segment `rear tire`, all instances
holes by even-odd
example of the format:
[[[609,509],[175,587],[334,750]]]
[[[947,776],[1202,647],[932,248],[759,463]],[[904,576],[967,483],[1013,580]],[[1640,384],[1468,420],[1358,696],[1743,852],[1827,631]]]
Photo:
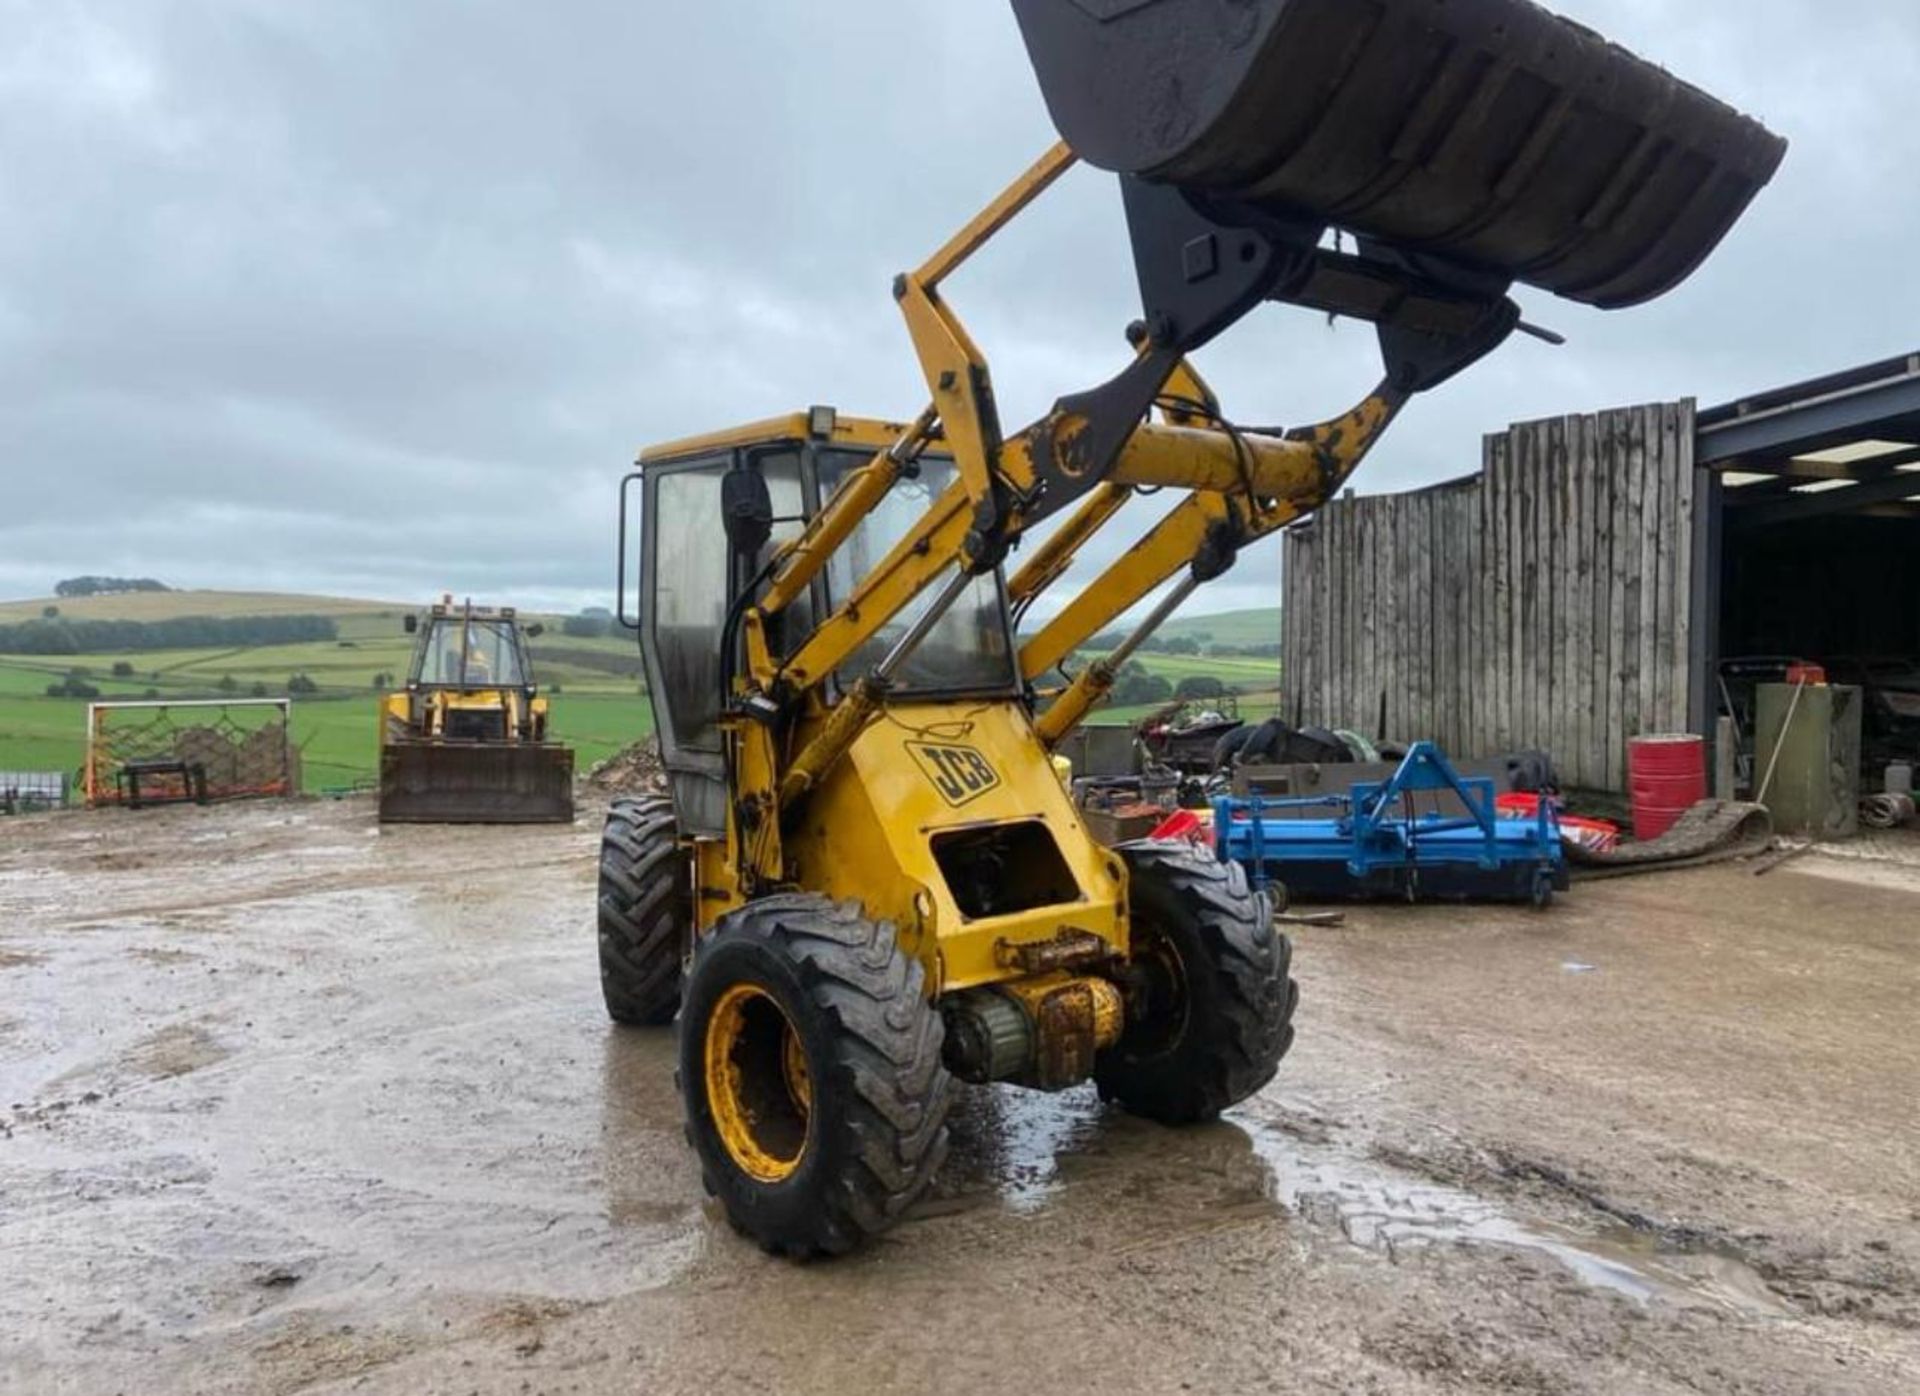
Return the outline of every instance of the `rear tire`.
[[[1268,897],[1250,890],[1243,868],[1191,847],[1150,841],[1122,844],[1115,849],[1128,864],[1133,959],[1147,988],[1129,999],[1129,1024],[1120,1041],[1096,1058],[1095,1078],[1100,1094],[1132,1112],[1170,1125],[1206,1121],[1255,1093],[1270,1080],[1293,1040],[1292,1018],[1299,992],[1289,976],[1291,943],[1274,929]]]
[[[671,800],[661,797],[630,797],[614,800],[603,830],[598,885],[598,944],[603,996],[609,1016],[618,1023],[640,1026],[662,1026],[671,1023],[680,1001],[684,961],[693,941],[693,895],[691,859],[679,841]]]
[[[898,945],[892,923],[868,921],[857,905],[808,894],[779,894],[759,899],[727,915],[699,944],[689,973],[679,1027],[678,1078],[686,1110],[688,1138],[701,1161],[704,1185],[721,1202],[733,1227],[768,1251],[800,1258],[845,1253],[890,1226],[922,1192],[945,1156],[951,1079],[942,1063],[943,1019],[925,997],[923,966]]]

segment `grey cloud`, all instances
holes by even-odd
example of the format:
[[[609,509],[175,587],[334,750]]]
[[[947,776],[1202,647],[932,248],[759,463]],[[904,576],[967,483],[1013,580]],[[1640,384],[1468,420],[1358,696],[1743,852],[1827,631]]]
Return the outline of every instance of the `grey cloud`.
[[[925,396],[885,286],[893,271],[919,259],[1052,139],[1005,6],[902,0],[697,5],[321,0],[0,0],[0,473],[0,593],[34,595],[68,572],[142,570],[189,585],[274,586],[391,595],[441,587],[567,605],[608,599],[615,482],[638,444],[821,401],[896,416]],[[1520,341],[1412,409],[1361,479],[1363,489],[1401,488],[1471,470],[1481,433],[1517,418],[1681,393],[1713,399],[1912,347],[1920,293],[1906,272],[1916,204],[1908,175],[1920,154],[1905,89],[1920,64],[1920,13],[1867,0],[1702,7],[1675,0],[1564,0],[1563,9],[1765,118],[1795,142],[1783,173],[1721,252],[1686,288],[1651,307],[1610,317],[1534,297],[1528,313],[1573,337],[1561,351]],[[1133,285],[1112,182],[1078,171],[951,287],[994,364],[1007,416],[1020,419],[1118,366]],[[1367,388],[1377,366],[1365,328],[1276,310],[1203,354],[1202,367],[1244,419],[1297,421],[1338,410]],[[1211,590],[1208,605],[1261,604],[1276,573],[1270,544]]]

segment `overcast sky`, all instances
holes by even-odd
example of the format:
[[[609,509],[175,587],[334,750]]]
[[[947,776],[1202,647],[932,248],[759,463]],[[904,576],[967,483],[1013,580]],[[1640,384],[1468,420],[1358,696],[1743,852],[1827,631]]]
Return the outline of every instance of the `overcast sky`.
[[[72,573],[151,574],[178,586],[291,589],[409,600],[441,590],[553,607],[611,602],[616,481],[640,444],[823,402],[878,415],[911,415],[925,396],[887,288],[1053,139],[1008,7],[999,0],[732,0],[711,4],[497,0],[0,0],[0,597],[38,596]],[[1364,469],[1362,490],[1397,489],[1474,469],[1481,434],[1516,419],[1689,394],[1706,402],[1920,347],[1920,134],[1911,94],[1920,63],[1920,7],[1903,0],[1562,0],[1558,7],[1758,116],[1793,142],[1782,172],[1705,270],[1655,306],[1605,315],[1529,294],[1527,315],[1571,336],[1561,350],[1521,339],[1414,406]],[[1136,303],[1116,191],[1109,177],[1079,170],[948,288],[990,358],[1010,425],[1114,371]],[[1300,422],[1346,406],[1378,372],[1370,329],[1274,307],[1208,349],[1200,363],[1241,420]],[[1190,611],[1274,603],[1278,596],[1272,543],[1197,598]]]

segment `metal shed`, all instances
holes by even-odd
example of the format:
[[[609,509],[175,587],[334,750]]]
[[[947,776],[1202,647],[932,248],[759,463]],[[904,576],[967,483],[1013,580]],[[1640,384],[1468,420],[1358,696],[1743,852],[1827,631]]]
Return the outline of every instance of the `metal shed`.
[[[1710,734],[1722,701],[1721,660],[1738,655],[1920,655],[1920,422],[1920,353],[1769,391],[1696,413],[1692,399],[1523,423],[1486,437],[1478,473],[1417,492],[1336,500],[1284,537],[1283,682],[1289,719],[1437,740],[1453,755],[1470,758],[1527,747],[1551,751],[1565,779],[1588,788],[1622,790],[1628,737],[1682,729]]]

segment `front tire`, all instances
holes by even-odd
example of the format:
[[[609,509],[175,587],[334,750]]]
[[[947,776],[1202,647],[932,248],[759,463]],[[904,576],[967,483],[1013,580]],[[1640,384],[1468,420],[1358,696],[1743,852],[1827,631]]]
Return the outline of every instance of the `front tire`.
[[[680,1016],[678,1070],[690,1141],[700,1159],[705,1186],[722,1204],[733,1227],[768,1251],[800,1258],[845,1253],[889,1227],[923,1191],[945,1155],[951,1079],[941,1061],[943,1019],[925,998],[923,966],[898,945],[892,923],[869,921],[855,904],[808,894],[778,894],[757,900],[727,915],[697,947]]]
[[[1243,868],[1194,847],[1142,840],[1115,848],[1128,865],[1133,957],[1138,989],[1129,999],[1129,1024],[1121,1040],[1096,1059],[1095,1078],[1100,1094],[1132,1112],[1170,1125],[1206,1121],[1255,1093],[1271,1079],[1293,1040],[1292,1018],[1299,994],[1289,975],[1291,947],[1287,938],[1275,931],[1268,897],[1250,890]]]
[[[693,882],[690,856],[680,843],[671,800],[661,797],[630,797],[614,800],[603,829],[598,886],[598,946],[603,996],[609,1016],[618,1023],[640,1026],[663,1026],[671,1023],[680,1002],[684,961],[693,941]]]

